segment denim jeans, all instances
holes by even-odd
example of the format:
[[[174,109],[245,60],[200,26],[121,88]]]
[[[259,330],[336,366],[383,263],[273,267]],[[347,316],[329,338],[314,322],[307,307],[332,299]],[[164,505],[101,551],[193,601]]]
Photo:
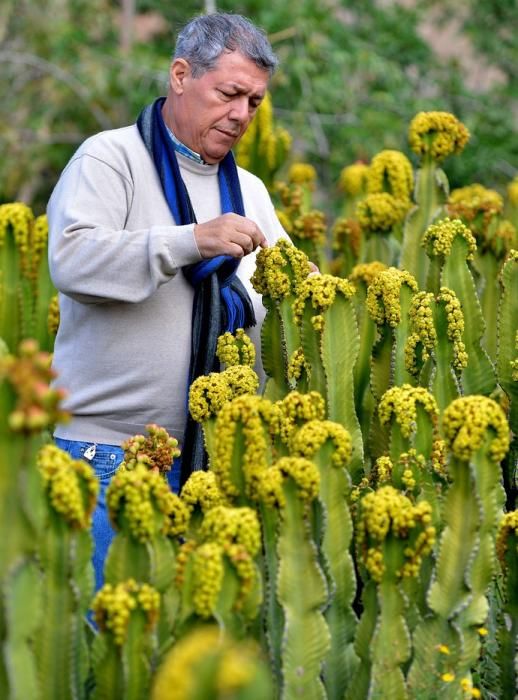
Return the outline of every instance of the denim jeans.
[[[72,458],[85,460],[92,466],[100,483],[100,489],[97,504],[93,514],[92,523],[92,534],[94,542],[93,562],[95,574],[95,584],[96,592],[103,584],[103,568],[108,549],[115,533],[109,520],[106,504],[106,490],[112,477],[123,460],[123,450],[120,446],[87,442],[67,440],[55,437],[55,444],[60,448],[69,453]],[[168,479],[171,489],[177,494],[179,490],[180,472],[180,460],[176,459],[171,470],[168,474]]]

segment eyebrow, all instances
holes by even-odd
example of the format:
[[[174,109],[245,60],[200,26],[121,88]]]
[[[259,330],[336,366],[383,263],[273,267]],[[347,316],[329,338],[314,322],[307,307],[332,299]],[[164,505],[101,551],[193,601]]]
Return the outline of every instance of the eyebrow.
[[[266,91],[264,93],[256,92],[249,93],[247,89],[235,83],[223,83],[224,87],[228,89],[235,90],[237,94],[250,94],[250,97],[259,99],[263,99],[265,95]]]

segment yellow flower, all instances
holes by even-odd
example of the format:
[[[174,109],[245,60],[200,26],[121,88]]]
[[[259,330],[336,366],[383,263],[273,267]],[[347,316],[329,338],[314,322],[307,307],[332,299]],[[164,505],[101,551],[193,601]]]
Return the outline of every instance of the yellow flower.
[[[231,390],[232,398],[244,395],[255,395],[259,387],[259,378],[255,371],[249,365],[237,365],[229,367],[220,374],[227,382]]]
[[[455,679],[455,675],[450,672],[446,672],[441,675],[441,680],[447,683],[453,682]]]
[[[201,376],[194,380],[189,389],[189,410],[194,420],[200,423],[209,418],[216,416],[223,406],[232,399],[232,390],[227,380],[219,373],[215,372],[205,376]]]
[[[295,432],[291,440],[291,451],[296,456],[301,456],[310,459],[316,454],[325,443],[329,441],[333,444],[333,453],[331,459],[331,464],[338,468],[346,466],[351,457],[352,451],[352,444],[349,432],[340,424],[330,421],[314,420],[308,422]]]
[[[281,238],[275,245],[261,250],[257,255],[256,264],[256,269],[251,279],[254,289],[260,294],[269,296],[276,301],[296,294],[300,285],[307,277],[310,271],[309,261],[306,255],[287,240]]]
[[[148,433],[147,437],[143,435],[136,435],[131,437],[122,443],[122,447],[124,451],[124,461],[120,466],[121,469],[128,470],[132,470],[139,464],[145,465],[150,469],[157,469],[162,473],[170,471],[172,467],[173,460],[180,455],[177,439],[169,435],[166,429],[155,424],[151,423],[145,426]]]
[[[397,199],[396,197],[386,192],[374,194],[369,194],[357,204],[356,215],[363,230],[367,232],[388,232],[403,221],[410,205],[408,200]]]
[[[182,488],[180,498],[191,514],[197,507],[204,513],[220,505],[225,505],[227,501],[219,486],[215,473],[211,471],[195,471],[190,476]]]
[[[350,281],[357,286],[359,283],[363,283],[368,287],[370,285],[380,272],[388,269],[384,263],[377,261],[373,261],[369,263],[361,263],[356,265],[352,270],[349,276]]]
[[[435,397],[422,387],[413,387],[407,383],[399,387],[393,387],[386,391],[379,402],[378,411],[381,424],[383,425],[389,422],[393,415],[400,428],[402,435],[408,438],[417,429],[417,404],[419,403],[425,411],[429,414],[431,421],[435,424],[439,413]]]
[[[361,238],[361,229],[359,223],[352,218],[340,217],[333,223],[332,234],[333,241],[332,246],[333,250],[340,251],[348,246],[356,257],[359,253]]]
[[[437,335],[434,324],[433,317],[433,310],[434,298],[433,294],[425,292],[417,292],[412,300],[409,315],[411,322],[412,333],[408,337],[405,346],[405,364],[407,371],[415,375],[419,372],[416,355],[416,347],[420,345],[422,362],[425,362],[430,357],[430,352],[435,346],[437,339]]]
[[[52,296],[49,305],[47,320],[47,326],[50,336],[56,336],[59,327],[60,317],[59,298],[58,294]]]
[[[512,206],[518,206],[518,176],[508,185],[507,190],[508,199]]]
[[[98,592],[93,602],[92,607],[97,625],[101,630],[111,632],[115,645],[122,646],[125,641],[132,613],[139,608],[145,613],[147,620],[147,630],[152,629],[157,622],[160,605],[160,595],[156,590],[146,583],[138,584],[131,578],[126,581],[115,585],[105,584]]]
[[[479,627],[477,630],[478,634],[482,637],[487,636],[488,634],[488,630],[484,627]]]
[[[257,512],[247,507],[230,507],[219,505],[206,512],[200,530],[200,535],[204,541],[215,541],[223,547],[232,544],[239,544],[253,557],[258,553],[261,545],[261,533]]]
[[[464,238],[467,244],[467,260],[473,259],[476,248],[476,242],[474,237],[470,230],[458,219],[450,220],[448,217],[438,222],[429,226],[424,235],[422,245],[427,248],[430,254],[436,256],[440,255],[445,256],[450,255],[453,242],[457,236]]]
[[[434,159],[439,162],[452,153],[460,153],[464,148],[470,136],[468,129],[452,114],[445,112],[420,112],[413,119],[409,127],[409,143],[413,151],[419,155],[429,154]]]
[[[503,566],[506,564],[506,553],[510,543],[512,547],[511,552],[514,554],[515,549],[518,556],[518,509],[504,514],[500,522],[496,542],[496,551],[499,559]]]
[[[503,410],[494,400],[483,396],[472,395],[455,399],[445,410],[443,416],[443,429],[448,446],[458,460],[469,461],[477,450],[482,446],[487,433],[496,434],[489,445],[489,458],[498,463],[504,458],[509,448],[510,437],[508,424]]]
[[[367,181],[367,190],[369,194],[387,192],[399,200],[410,201],[413,188],[413,173],[411,164],[407,157],[401,152],[396,150],[383,150],[372,159],[368,172]]]
[[[291,235],[295,238],[314,241],[318,244],[324,244],[326,237],[326,229],[325,216],[323,212],[316,210],[303,213],[298,217],[293,220]]]
[[[37,464],[43,479],[50,502],[54,510],[62,516],[71,527],[79,529],[86,529],[90,527],[92,514],[96,504],[99,490],[99,482],[92,467],[83,460],[74,460],[64,451],[52,444],[41,447],[37,457]]]
[[[450,650],[448,646],[444,644],[440,644],[437,648],[438,651],[443,654],[448,655],[450,654]]]
[[[270,507],[277,507],[282,510],[286,504],[286,497],[282,485],[290,478],[297,486],[297,494],[301,501],[309,503],[318,496],[320,484],[320,474],[314,463],[302,457],[283,457],[262,473],[258,488],[259,497]]]
[[[416,280],[409,272],[390,267],[386,270],[379,273],[368,287],[367,300],[367,309],[371,317],[377,325],[387,324],[394,328],[399,324],[401,317],[401,311],[400,296],[403,285],[406,285],[412,292],[418,292],[418,286]]]
[[[203,618],[209,618],[214,614],[223,581],[224,568],[223,559],[223,547],[215,542],[207,542],[198,546],[193,555],[193,592],[192,599],[195,612]]]
[[[324,420],[325,416],[325,402],[322,396],[318,392],[314,391],[303,394],[296,391],[292,391],[285,396],[282,400],[276,403],[277,414],[274,417],[278,420],[272,426],[272,431],[280,436],[281,440],[289,446],[293,433],[306,423],[313,420]]]
[[[461,218],[465,220],[474,233],[482,234],[493,217],[503,212],[503,199],[501,195],[494,190],[488,189],[477,183],[452,190],[448,199],[446,207],[450,216],[454,218]],[[481,220],[479,224],[477,218]]]
[[[464,317],[461,305],[454,291],[442,286],[440,292],[437,298],[438,302],[444,304],[447,320],[447,337],[453,345],[453,353],[454,357],[453,364],[455,370],[460,371],[467,366],[468,357],[463,340],[464,328]]]
[[[227,332],[218,337],[217,348],[216,354],[219,360],[228,367],[239,365],[254,366],[256,357],[255,347],[249,336],[245,332],[242,328],[236,330],[234,334]]]
[[[315,182],[317,178],[315,167],[307,163],[298,162],[291,165],[288,174],[288,182],[302,185],[306,184],[312,186]]]
[[[366,189],[369,166],[364,163],[358,162],[342,169],[339,180],[339,188],[349,196],[356,197],[364,193]]]
[[[347,299],[351,298],[355,292],[354,286],[347,280],[327,274],[321,274],[309,277],[301,283],[298,295],[293,305],[294,321],[300,325],[306,303],[311,303],[312,308],[317,312],[314,317],[316,320],[314,324],[316,330],[323,330],[323,314],[334,302],[337,294],[340,293]]]

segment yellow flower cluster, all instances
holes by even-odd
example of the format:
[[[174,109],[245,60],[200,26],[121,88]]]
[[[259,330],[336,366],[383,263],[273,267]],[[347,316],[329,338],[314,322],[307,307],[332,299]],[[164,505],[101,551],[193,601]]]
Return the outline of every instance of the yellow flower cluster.
[[[288,174],[288,182],[301,185],[309,185],[313,190],[317,177],[316,169],[311,164],[300,162],[296,162],[290,166]]]
[[[51,336],[56,336],[59,327],[60,317],[59,297],[56,293],[50,300],[47,318],[47,327],[48,331]]]
[[[339,179],[339,188],[348,195],[355,197],[363,194],[366,190],[369,170],[369,166],[365,163],[357,162],[342,169]]]
[[[460,302],[454,292],[446,287],[442,287],[436,301],[444,303],[447,320],[447,337],[452,342],[454,359],[452,364],[456,370],[460,371],[467,366],[468,357],[463,340],[464,328],[464,316]]]
[[[276,507],[282,510],[286,504],[286,498],[283,486],[287,479],[291,479],[296,484],[298,496],[303,503],[310,503],[318,496],[320,485],[320,473],[314,463],[302,457],[282,457],[273,465],[262,473],[258,487],[259,498],[270,507]]]
[[[415,431],[417,427],[417,404],[419,403],[429,415],[431,420],[435,425],[438,415],[438,407],[434,396],[423,387],[413,387],[407,383],[401,386],[393,387],[386,391],[379,402],[378,411],[381,424],[383,425],[390,422],[393,415],[400,428],[402,435],[407,438],[411,436]]]
[[[180,455],[177,439],[169,435],[166,429],[153,423],[146,425],[148,436],[140,435],[136,435],[131,437],[122,443],[122,447],[124,451],[124,460],[121,464],[121,469],[128,470],[133,470],[139,464],[147,466],[148,469],[157,469],[161,474],[170,471],[172,467],[173,460]]]
[[[512,206],[517,207],[518,205],[518,175],[512,182],[508,184],[507,189],[507,194],[509,201]]]
[[[347,465],[351,457],[352,451],[352,444],[350,434],[341,424],[330,421],[316,420],[308,422],[295,432],[291,440],[291,450],[294,455],[311,459],[321,448],[328,441],[332,442],[334,448],[331,459],[332,466],[339,468]]]
[[[412,300],[409,312],[409,316],[411,320],[412,332],[408,337],[405,346],[405,364],[407,371],[414,375],[418,373],[419,369],[416,356],[416,349],[419,343],[421,350],[421,356],[424,363],[430,357],[430,353],[435,346],[437,339],[437,335],[434,324],[433,315],[433,308],[434,298],[433,294],[422,291],[416,293]]]
[[[254,119],[238,144],[236,158],[239,165],[250,170],[253,165],[252,159],[256,150],[257,157],[264,160],[272,172],[281,165],[291,146],[291,136],[286,130],[280,127],[275,127],[273,121],[273,108],[271,96],[267,93],[258,109]]]
[[[300,214],[304,198],[304,192],[302,187],[297,184],[287,184],[283,182],[275,182],[275,190],[277,193],[285,210],[285,213],[291,220],[295,215]]]
[[[435,224],[430,225],[423,236],[422,246],[428,247],[429,252],[433,255],[437,256],[439,255],[446,256],[450,254],[452,245],[455,238],[459,236],[465,239],[468,249],[467,260],[473,259],[476,248],[476,241],[470,230],[465,226],[461,220],[445,218]]]
[[[335,300],[337,293],[342,294],[346,299],[350,299],[355,293],[355,287],[347,280],[327,274],[321,274],[308,277],[300,284],[299,293],[293,304],[293,312],[295,322],[300,325],[304,311],[305,303],[310,300],[312,307],[318,312],[313,317],[312,321],[314,326],[317,331],[322,331],[324,323],[323,313],[332,305]]]
[[[418,292],[418,286],[414,277],[407,271],[402,271],[393,267],[391,267],[386,270],[382,271],[376,276],[368,287],[367,298],[367,309],[371,317],[376,324],[381,325],[385,323],[394,328],[398,325],[401,319],[400,294],[402,286],[405,284],[414,292]]]
[[[463,693],[468,694],[469,698],[482,698],[481,692],[479,689],[473,686],[471,679],[466,677],[466,678],[461,679],[460,684]]]
[[[441,477],[446,478],[447,474],[446,463],[447,465],[447,455],[446,444],[443,439],[435,439],[432,445],[431,462],[433,471]]]
[[[41,448],[37,457],[37,465],[42,476],[51,505],[55,511],[61,515],[73,529],[88,529],[91,525],[91,517],[96,504],[99,490],[99,482],[92,467],[82,460],[74,460],[64,451],[51,443]]]
[[[191,513],[198,507],[204,514],[213,508],[220,505],[225,505],[227,501],[219,486],[215,473],[211,471],[196,471],[191,474],[181,490],[181,499]]]
[[[35,281],[37,280],[39,265],[43,256],[47,254],[48,232],[48,223],[47,216],[44,214],[37,217],[33,223],[30,234],[30,270],[29,277]]]
[[[456,398],[445,410],[443,416],[443,430],[448,447],[459,460],[468,461],[472,458],[473,454],[481,448],[483,444],[488,431],[496,434],[489,447],[489,458],[498,463],[504,458],[509,448],[510,437],[508,424],[502,408],[493,400],[487,397],[474,395]]]
[[[374,280],[380,272],[387,270],[387,265],[378,261],[374,261],[367,263],[361,263],[356,265],[352,270],[349,276],[349,280],[356,285],[363,283],[368,287]]]
[[[259,664],[259,651],[250,640],[235,642],[227,637],[221,629],[215,626],[206,626],[196,629],[178,641],[167,655],[163,663],[159,668],[155,677],[151,696],[151,700],[170,700],[174,689],[174,700],[190,700],[200,694],[199,679],[205,684],[208,680],[207,669],[213,669],[213,684],[210,689],[210,697],[215,699],[240,697],[246,687],[254,688]]]
[[[277,414],[272,417],[278,421],[271,426],[274,433],[279,435],[281,439],[286,445],[290,444],[293,433],[300,428],[303,424],[313,420],[323,421],[325,417],[325,402],[320,393],[313,391],[303,394],[296,391],[292,391],[285,396],[283,400],[276,402]]]
[[[216,354],[220,362],[228,367],[239,365],[254,367],[256,356],[255,346],[249,337],[242,328],[238,328],[234,334],[227,332],[218,337]]]
[[[410,499],[388,484],[366,495],[361,501],[361,510],[357,533],[357,540],[361,550],[366,568],[375,581],[381,582],[386,571],[386,565],[383,558],[383,543],[390,535],[404,542],[404,562],[396,573],[397,577],[414,577],[418,575],[422,558],[431,551],[435,541],[435,529],[431,524],[431,505],[424,500],[414,505]]]
[[[518,556],[518,510],[514,510],[503,515],[503,516],[500,522],[496,542],[496,549],[497,555],[503,566],[506,562],[506,553],[511,542],[512,550]]]
[[[502,196],[494,190],[488,189],[477,183],[475,183],[464,187],[455,189],[451,192],[446,206],[448,213],[451,217],[463,219],[470,227],[473,233],[483,235],[492,219],[503,212],[503,206],[504,204]]]
[[[208,375],[201,376],[195,379],[192,383],[189,390],[189,410],[193,419],[200,423],[209,418],[216,416],[225,404],[232,399],[232,390],[222,373],[213,372]]]
[[[255,395],[259,387],[259,377],[250,365],[235,365],[228,368],[221,373],[222,377],[226,380],[231,391],[232,398],[244,395]]]
[[[386,192],[369,194],[362,200],[358,204],[356,210],[356,216],[362,228],[365,232],[390,232],[392,229],[403,221],[410,205],[410,201],[398,199],[394,196]]]
[[[162,534],[168,534],[170,525],[169,516],[174,505],[170,496],[172,495],[168,485],[159,473],[148,470],[146,466],[139,464],[132,471],[118,470],[109,484],[106,494],[106,500],[111,521],[115,529],[120,530],[122,521],[128,528],[129,532],[133,538],[140,542],[146,542],[156,534],[157,524],[157,514],[161,513],[165,516],[161,528]]]
[[[170,492],[168,499],[169,500],[167,518],[164,534],[165,534],[169,537],[180,537],[186,533],[189,525],[190,515],[191,512],[188,506],[177,494]]]
[[[370,480],[373,484],[377,485],[391,481],[393,469],[393,463],[389,456],[380,456],[373,466],[370,476]]]
[[[344,217],[340,217],[334,221],[332,229],[332,248],[336,251],[340,251],[349,246],[354,255],[358,256],[360,248],[361,238],[361,229],[359,224],[355,219]]]
[[[413,189],[413,172],[411,163],[408,159],[402,152],[395,150],[383,150],[374,156],[369,167],[367,181],[367,190],[369,194],[387,192],[399,200],[410,201]]]
[[[300,379],[304,372],[308,373],[310,368],[307,362],[302,348],[300,347],[291,354],[293,355],[289,358],[287,370],[288,380],[296,382]]]
[[[291,233],[292,237],[307,240],[312,240],[317,244],[321,244],[325,243],[326,237],[326,220],[323,212],[317,210],[313,210],[309,212],[303,213],[298,217],[293,220]]]
[[[256,511],[247,507],[228,507],[220,505],[213,508],[205,514],[200,531],[200,535],[204,541],[214,541],[224,547],[231,544],[239,544],[253,557],[258,553],[261,545],[261,531]]]
[[[293,229],[293,224],[290,217],[286,212],[282,210],[276,209],[275,212],[278,219],[282,227],[290,236]]]
[[[0,248],[3,246],[8,229],[12,231],[15,242],[22,254],[26,255],[28,252],[31,228],[34,220],[32,209],[22,202],[15,202],[0,205]]]
[[[251,279],[254,289],[260,294],[269,296],[275,300],[280,300],[290,295],[296,294],[300,283],[309,276],[310,268],[308,258],[304,253],[285,239],[280,239],[274,246],[260,250],[256,259],[256,269]]]
[[[56,423],[68,422],[69,415],[61,409],[61,403],[66,394],[65,390],[49,387],[50,382],[54,376],[51,366],[52,356],[48,353],[39,351],[37,342],[31,339],[25,339],[20,344],[17,358],[13,355],[5,355],[0,358],[0,377],[5,377],[13,387],[17,398],[15,407],[8,417],[8,424],[10,429],[17,432],[31,433],[40,431]]]
[[[224,569],[222,546],[215,542],[206,542],[197,547],[193,555],[193,577],[194,581],[192,601],[196,613],[204,618],[209,618],[214,614],[223,581]]]
[[[515,359],[510,361],[511,367],[512,377],[513,381],[518,381],[518,357]],[[518,350],[518,332],[517,330],[515,337],[515,349]]]
[[[148,631],[153,628],[158,618],[160,603],[160,594],[147,583],[137,584],[132,578],[124,582],[116,585],[106,584],[99,590],[93,602],[92,607],[97,624],[101,630],[112,632],[114,644],[121,647],[125,642],[132,612],[141,609],[146,615]]]
[[[469,131],[452,113],[432,111],[418,113],[412,120],[409,127],[409,143],[412,150],[419,155],[429,155],[435,160],[440,162],[449,155],[453,153],[461,153],[469,139]]]
[[[277,410],[271,402],[259,396],[252,396],[246,395],[237,398],[225,405],[219,415],[216,427],[218,438],[215,448],[215,457],[212,468],[217,477],[220,488],[224,495],[230,499],[239,495],[239,489],[232,481],[231,476],[233,456],[236,440],[242,438],[244,443],[241,458],[241,466],[244,478],[247,498],[255,499],[257,482],[262,471],[267,468],[271,424]]]

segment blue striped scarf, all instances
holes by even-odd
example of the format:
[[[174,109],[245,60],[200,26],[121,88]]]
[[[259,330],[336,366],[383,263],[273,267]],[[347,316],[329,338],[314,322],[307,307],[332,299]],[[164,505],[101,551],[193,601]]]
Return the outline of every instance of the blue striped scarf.
[[[220,370],[216,356],[217,338],[221,333],[255,325],[254,310],[248,294],[236,274],[239,260],[230,256],[221,255],[183,268],[183,274],[195,289],[192,319],[192,340],[189,385],[199,376]],[[162,108],[165,98],[161,97],[143,109],[137,120],[138,129],[158,172],[166,200],[177,226],[197,222],[187,190],[180,173],[174,146],[162,117]],[[245,212],[236,165],[230,151],[219,164],[218,177],[222,213],[233,212],[244,216]],[[188,415],[182,450],[181,485],[185,482],[191,472],[205,468],[207,459],[204,447],[201,426]]]

